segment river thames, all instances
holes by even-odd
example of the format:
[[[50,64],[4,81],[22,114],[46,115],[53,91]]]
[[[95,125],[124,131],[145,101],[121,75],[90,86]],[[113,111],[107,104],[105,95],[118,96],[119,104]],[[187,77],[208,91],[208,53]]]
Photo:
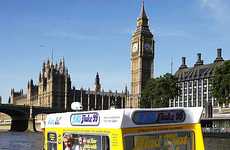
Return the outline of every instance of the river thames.
[[[42,150],[43,142],[43,137],[41,133],[23,132],[0,132],[0,150]]]
[[[41,133],[23,132],[0,132],[0,150],[42,150],[43,140],[43,136]],[[205,149],[208,150],[229,150],[230,148],[230,138],[205,138]]]

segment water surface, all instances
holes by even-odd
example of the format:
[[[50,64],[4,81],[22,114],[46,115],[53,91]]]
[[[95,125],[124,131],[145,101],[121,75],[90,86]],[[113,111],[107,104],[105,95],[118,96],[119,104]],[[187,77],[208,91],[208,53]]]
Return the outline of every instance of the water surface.
[[[0,150],[42,150],[43,140],[43,136],[41,133],[23,132],[0,132]],[[230,138],[206,138],[208,137],[204,138],[205,148],[207,150],[230,150]]]
[[[0,132],[0,150],[42,150],[43,140],[43,135],[40,133],[22,132]]]

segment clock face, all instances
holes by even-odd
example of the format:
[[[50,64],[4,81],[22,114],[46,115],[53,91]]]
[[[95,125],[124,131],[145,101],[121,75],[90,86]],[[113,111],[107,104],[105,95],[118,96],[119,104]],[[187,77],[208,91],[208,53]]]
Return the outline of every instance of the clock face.
[[[137,52],[138,48],[138,43],[134,43],[132,47],[132,52]]]
[[[149,43],[145,43],[144,45],[144,49],[147,50],[151,50],[151,45]]]

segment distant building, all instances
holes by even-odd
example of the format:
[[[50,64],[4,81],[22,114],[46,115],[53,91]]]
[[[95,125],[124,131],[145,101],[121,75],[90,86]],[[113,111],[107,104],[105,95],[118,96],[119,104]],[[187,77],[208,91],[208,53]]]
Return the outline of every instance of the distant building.
[[[143,2],[140,15],[137,20],[137,24],[136,29],[132,36],[131,45],[131,94],[129,94],[127,87],[121,93],[109,91],[105,92],[101,87],[100,80],[98,72],[95,81],[95,90],[85,89],[82,88],[78,90],[71,86],[71,79],[67,69],[65,65],[64,60],[61,60],[59,64],[54,64],[48,60],[46,63],[44,61],[41,72],[39,76],[38,84],[36,85],[33,80],[29,80],[27,87],[27,93],[23,93],[23,90],[17,91],[13,89],[11,91],[11,96],[8,103],[12,103],[16,105],[29,105],[49,107],[56,108],[63,110],[70,110],[70,106],[73,101],[78,101],[82,103],[84,110],[99,109],[107,109],[111,107],[111,106],[119,108],[130,107],[140,107],[140,99],[142,91],[146,83],[149,79],[153,77],[154,67],[154,53],[155,43],[153,35],[149,29],[148,18],[145,11]]]
[[[175,75],[178,79],[178,83],[177,83],[181,90],[181,95],[176,98],[170,101],[170,107],[204,107],[204,116],[202,117],[213,117],[213,114],[217,113],[219,109],[219,105],[214,97],[213,98],[212,91],[212,79],[214,72],[215,67],[223,63],[225,61],[222,57],[222,51],[221,49],[217,49],[217,54],[216,58],[213,63],[209,64],[204,64],[200,53],[197,54],[197,60],[193,67],[188,67],[186,64],[186,58],[182,56],[182,63],[178,70],[176,71]]]
[[[43,63],[42,69],[39,75],[38,84],[34,84],[33,80],[28,81],[27,88],[27,93],[23,93],[23,90],[17,91],[11,88],[11,92],[10,103],[17,105],[25,105],[34,106],[49,107],[59,109],[63,111],[70,111],[71,103],[75,101],[79,101],[82,105],[84,110],[90,110],[94,109],[97,110],[104,109],[108,109],[112,106],[119,108],[125,107],[125,101],[127,98],[127,89],[123,92],[119,93],[110,91],[106,92],[101,89],[99,74],[97,73],[95,81],[95,90],[86,89],[86,90],[82,88],[78,90],[71,86],[71,80],[70,75],[66,66],[65,65],[64,58],[58,64],[54,64],[48,60],[48,61]]]
[[[131,45],[131,94],[129,95],[127,88],[121,93],[101,90],[99,75],[97,72],[95,83],[95,90],[91,91],[90,89],[83,89],[77,90],[73,87],[71,87],[71,80],[66,67],[65,68],[64,60],[60,61],[60,63],[55,65],[51,62],[43,63],[42,71],[39,76],[38,86],[34,84],[33,80],[29,80],[27,88],[27,94],[23,94],[23,90],[17,91],[13,89],[11,91],[11,97],[8,101],[14,104],[18,104],[33,105],[49,107],[57,108],[63,110],[70,110],[70,104],[74,101],[79,101],[82,103],[84,110],[99,109],[107,109],[111,106],[115,106],[119,108],[130,107],[140,107],[140,99],[142,91],[146,83],[149,79],[153,77],[154,67],[154,53],[155,43],[153,35],[149,29],[148,18],[145,11],[144,3],[142,3],[141,13],[137,20],[137,24],[136,29],[132,36]]]
[[[64,60],[61,60],[59,64],[54,64],[48,60],[47,63],[43,63],[42,69],[39,75],[38,85],[34,84],[33,80],[28,81],[27,88],[27,93],[25,94],[24,95],[23,90],[17,91],[16,92],[13,88],[11,91],[11,103],[15,104],[16,105],[25,105],[42,106],[47,107],[58,108],[62,110],[66,110],[70,108],[68,104],[70,100],[71,83],[67,68],[65,68]]]

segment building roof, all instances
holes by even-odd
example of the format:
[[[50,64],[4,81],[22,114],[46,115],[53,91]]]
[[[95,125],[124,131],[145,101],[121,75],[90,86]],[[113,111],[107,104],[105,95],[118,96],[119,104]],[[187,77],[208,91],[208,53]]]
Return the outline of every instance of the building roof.
[[[221,55],[221,49],[217,49],[217,57],[214,62],[215,63],[207,64],[203,64],[203,60],[201,60],[201,55],[202,54],[198,53],[198,57],[197,61],[194,65],[193,67],[187,67],[186,63],[185,62],[185,57],[182,57],[182,63],[178,70],[176,71],[175,76],[178,80],[179,82],[192,80],[196,80],[200,79],[209,78],[213,76],[214,71],[215,67],[220,65],[223,64],[224,61]]]
[[[212,63],[214,64],[208,64],[192,67],[188,68],[180,69],[175,73],[175,75],[178,79],[180,81],[193,80],[206,78],[210,78],[213,74],[214,69],[216,65],[216,64]]]

